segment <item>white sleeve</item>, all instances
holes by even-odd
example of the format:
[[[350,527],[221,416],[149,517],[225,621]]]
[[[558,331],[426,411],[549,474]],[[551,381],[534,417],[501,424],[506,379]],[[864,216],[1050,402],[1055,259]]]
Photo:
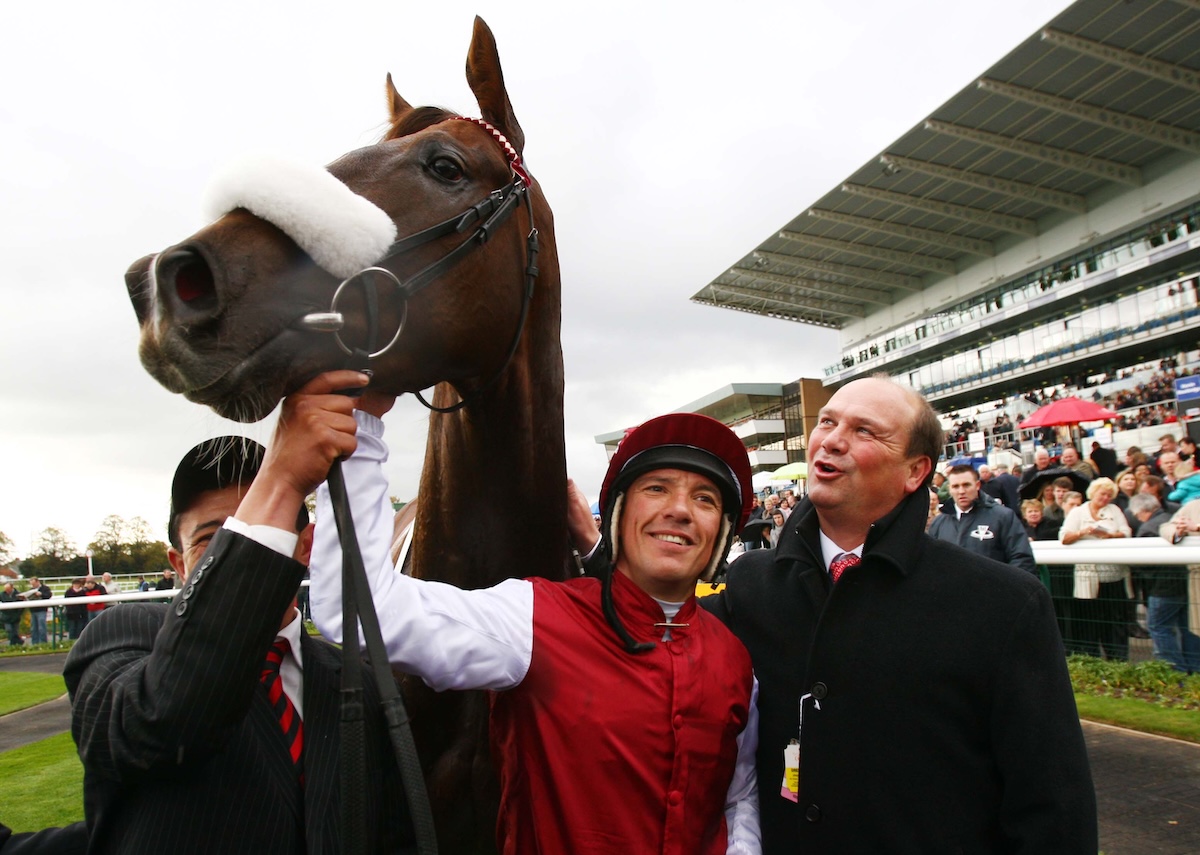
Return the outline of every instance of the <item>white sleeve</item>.
[[[415,674],[436,690],[478,688],[499,690],[514,687],[524,678],[531,662],[533,593],[531,583],[513,578],[488,589],[465,591],[451,585],[414,579],[395,570],[390,559],[393,512],[382,467],[389,453],[382,438],[383,422],[371,415],[356,410],[358,447],[353,456],[341,463],[355,528],[390,663],[406,672]],[[326,638],[339,643],[342,638],[341,570],[342,556],[327,483],[317,491],[317,521],[310,564],[310,603],[315,623]]]
[[[727,855],[758,855],[762,852],[756,762],[758,738],[758,721],[757,700],[759,687],[757,678],[754,678],[747,722],[738,739],[738,754],[734,774],[727,795],[725,813],[728,834],[727,843]]]

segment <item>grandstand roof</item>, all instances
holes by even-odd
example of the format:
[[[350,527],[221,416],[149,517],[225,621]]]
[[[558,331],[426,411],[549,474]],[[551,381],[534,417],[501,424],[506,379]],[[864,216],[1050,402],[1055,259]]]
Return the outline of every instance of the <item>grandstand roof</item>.
[[[1088,213],[1090,203],[1143,183],[1143,176],[1173,154],[1200,158],[1200,0],[1079,0],[945,103],[695,294],[693,302],[839,329],[925,289],[1004,247],[1036,238],[1049,224]]]

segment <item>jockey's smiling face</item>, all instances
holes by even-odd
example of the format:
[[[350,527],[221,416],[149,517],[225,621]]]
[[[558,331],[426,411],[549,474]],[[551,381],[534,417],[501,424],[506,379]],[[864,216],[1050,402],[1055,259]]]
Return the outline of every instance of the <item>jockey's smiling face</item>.
[[[721,529],[722,501],[720,490],[709,478],[693,472],[675,469],[658,469],[636,478],[626,492],[619,525],[619,549],[616,568],[652,597],[669,602],[682,602],[694,593],[695,584],[709,565]]]

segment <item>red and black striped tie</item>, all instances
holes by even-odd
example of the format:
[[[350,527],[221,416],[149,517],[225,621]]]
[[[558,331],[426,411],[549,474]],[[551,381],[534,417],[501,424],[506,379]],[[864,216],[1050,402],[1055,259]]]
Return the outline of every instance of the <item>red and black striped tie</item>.
[[[290,646],[286,638],[278,637],[267,653],[260,678],[267,690],[268,698],[279,720],[294,765],[302,786],[304,782],[302,761],[303,739],[303,723],[292,701],[284,691],[280,668],[283,660],[290,650]]]

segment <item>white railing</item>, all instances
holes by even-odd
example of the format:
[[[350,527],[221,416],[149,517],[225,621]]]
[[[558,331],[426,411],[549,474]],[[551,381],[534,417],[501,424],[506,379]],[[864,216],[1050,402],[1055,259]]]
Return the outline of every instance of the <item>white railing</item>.
[[[0,611],[7,610],[38,608],[55,608],[69,606],[85,606],[98,603],[107,604],[146,600],[152,601],[170,599],[178,595],[183,588],[178,587],[162,591],[154,590],[143,592],[138,591],[126,593],[73,597],[55,596],[49,599],[40,599],[22,600],[12,603],[0,603]],[[301,587],[309,587],[310,581],[306,579],[301,582]]]
[[[1066,565],[1099,563],[1133,565],[1183,565],[1200,564],[1200,537],[1189,536],[1183,539],[1179,545],[1173,545],[1163,538],[1128,538],[1104,540],[1082,540],[1068,546],[1055,541],[1035,541],[1031,543],[1036,563],[1047,565]]]

